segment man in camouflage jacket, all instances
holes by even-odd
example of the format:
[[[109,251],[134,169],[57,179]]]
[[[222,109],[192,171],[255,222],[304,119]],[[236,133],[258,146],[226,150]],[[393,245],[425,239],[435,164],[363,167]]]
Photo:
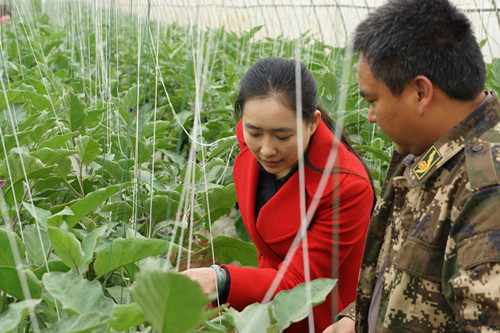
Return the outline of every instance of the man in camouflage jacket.
[[[446,0],[392,0],[372,13],[355,29],[354,50],[359,52],[358,73],[360,93],[370,103],[369,120],[378,124],[394,143],[396,147],[381,194],[370,223],[359,279],[357,299],[338,316],[340,320],[324,332],[423,332],[500,331],[500,101],[496,92],[484,92],[484,63],[467,18]]]
[[[394,153],[385,183],[369,229],[359,281],[356,305],[357,332],[366,331],[368,327],[368,316],[379,272],[385,262],[378,314],[374,320],[376,331],[393,332],[444,332],[475,331],[486,327],[500,329],[500,185],[500,101],[495,93],[467,119],[442,137],[408,169],[401,155]],[[351,317],[355,312],[351,303]]]

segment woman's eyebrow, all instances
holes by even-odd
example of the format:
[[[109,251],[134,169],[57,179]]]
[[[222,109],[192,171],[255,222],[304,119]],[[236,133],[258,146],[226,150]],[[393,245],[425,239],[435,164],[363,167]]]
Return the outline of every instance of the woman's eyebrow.
[[[273,132],[290,132],[294,131],[294,129],[290,127],[285,127],[274,128],[270,130]],[[259,127],[250,123],[245,123],[244,126],[249,129],[257,130],[261,130],[263,129]]]

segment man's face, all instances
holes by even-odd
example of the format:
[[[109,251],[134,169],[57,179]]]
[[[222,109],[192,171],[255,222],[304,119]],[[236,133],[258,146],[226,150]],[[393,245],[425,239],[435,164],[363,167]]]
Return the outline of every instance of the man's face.
[[[419,143],[419,137],[420,133],[417,127],[418,122],[416,118],[417,114],[418,100],[418,93],[408,84],[400,96],[395,96],[389,89],[385,83],[375,78],[367,61],[361,55],[358,65],[358,82],[360,93],[370,104],[368,118],[371,123],[377,123],[385,134],[387,134],[390,140],[395,143],[396,149],[400,154],[405,155],[409,153],[420,154]]]

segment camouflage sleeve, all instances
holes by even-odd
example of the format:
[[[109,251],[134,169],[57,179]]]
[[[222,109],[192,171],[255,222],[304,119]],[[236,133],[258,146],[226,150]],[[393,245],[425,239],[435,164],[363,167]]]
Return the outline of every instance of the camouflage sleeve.
[[[445,292],[451,304],[464,331],[471,332],[500,330],[500,191],[500,185],[485,188],[473,193],[464,205],[453,226],[450,234],[451,238],[448,246],[445,260],[444,273],[448,277]]]
[[[356,313],[356,302],[352,302],[342,311],[335,317],[335,322],[336,322],[344,317],[348,317],[355,321]]]

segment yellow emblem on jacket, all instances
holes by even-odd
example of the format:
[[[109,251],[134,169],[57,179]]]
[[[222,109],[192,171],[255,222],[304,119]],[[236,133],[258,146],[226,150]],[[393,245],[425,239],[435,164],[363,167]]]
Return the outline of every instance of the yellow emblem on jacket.
[[[437,161],[439,161],[442,157],[437,148],[433,145],[427,151],[412,169],[415,175],[418,180],[422,179]]]

